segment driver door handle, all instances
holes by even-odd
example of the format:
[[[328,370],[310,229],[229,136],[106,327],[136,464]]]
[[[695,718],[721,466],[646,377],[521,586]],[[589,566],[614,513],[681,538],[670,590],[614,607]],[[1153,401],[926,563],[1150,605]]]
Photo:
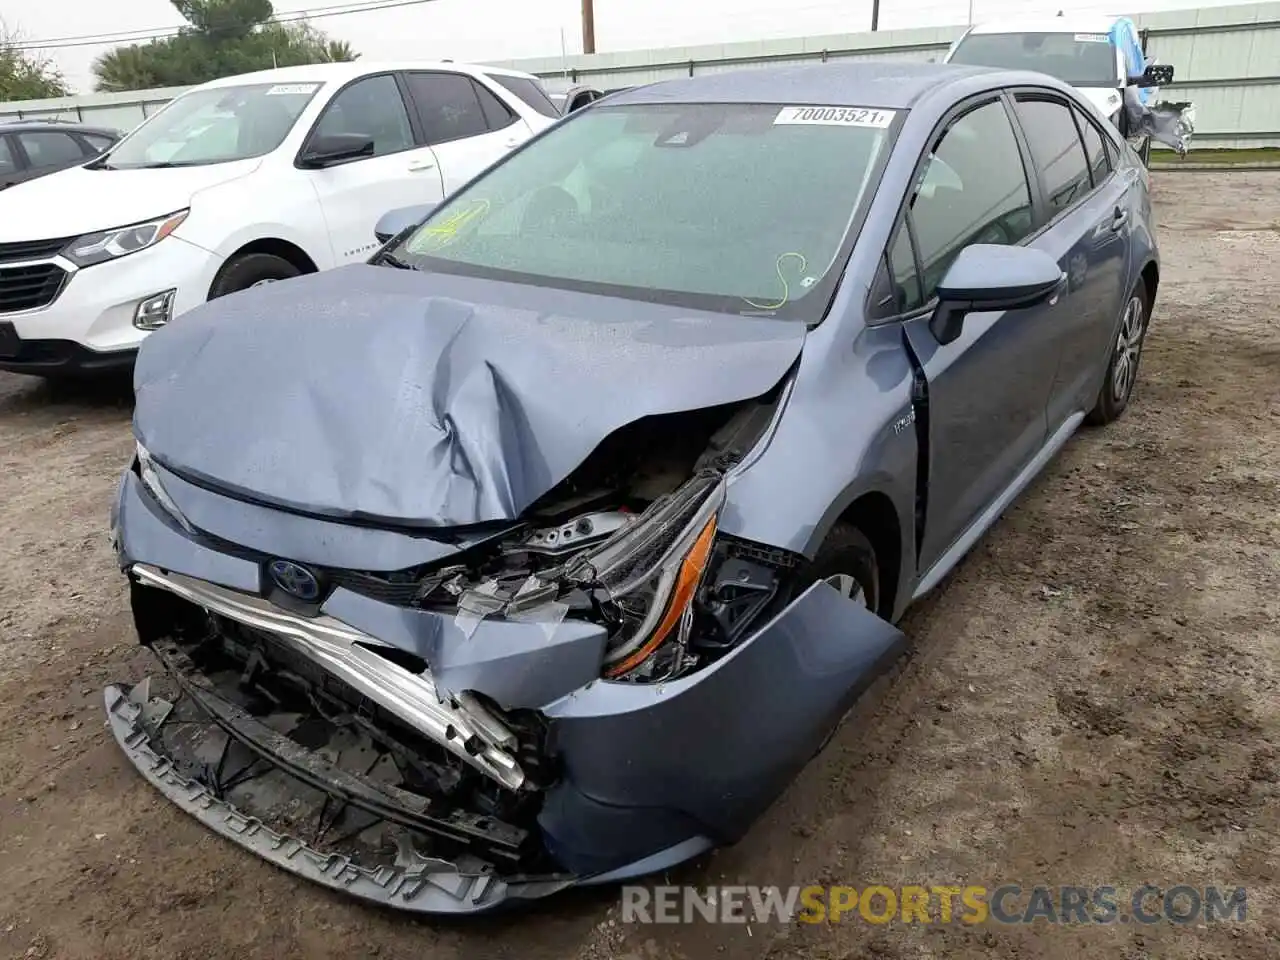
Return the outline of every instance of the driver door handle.
[[[1110,226],[1111,230],[1117,232],[1128,222],[1129,216],[1128,211],[1117,208],[1114,213]]]
[[[408,167],[408,171],[412,173],[420,172],[433,169],[435,165],[433,161],[426,160],[411,162]]]

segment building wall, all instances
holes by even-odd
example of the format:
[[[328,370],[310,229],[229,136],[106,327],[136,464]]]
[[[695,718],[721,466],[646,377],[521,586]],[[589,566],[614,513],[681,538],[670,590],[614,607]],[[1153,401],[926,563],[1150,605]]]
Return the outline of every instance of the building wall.
[[[1176,68],[1176,82],[1163,91],[1169,99],[1192,101],[1196,106],[1195,147],[1229,147],[1280,146],[1280,1],[1152,13],[1134,16],[1139,27],[1149,31],[1148,54]],[[945,27],[844,34],[718,45],[642,50],[507,62],[502,64],[549,78],[564,76],[605,89],[641,84],[670,78],[785,63],[820,62],[825,60],[895,58],[922,60],[940,59],[963,27]],[[117,94],[95,94],[52,100],[0,104],[0,120],[22,117],[64,117],[129,130],[185,88],[168,88]]]

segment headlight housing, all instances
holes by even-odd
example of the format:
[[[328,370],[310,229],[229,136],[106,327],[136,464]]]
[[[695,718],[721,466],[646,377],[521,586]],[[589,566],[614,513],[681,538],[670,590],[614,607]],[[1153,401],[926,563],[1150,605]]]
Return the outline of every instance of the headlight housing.
[[[163,510],[188,534],[197,534],[196,530],[183,514],[164,488],[150,454],[141,444],[136,444],[136,462],[138,475],[143,485]]]
[[[707,570],[716,536],[718,514],[726,498],[722,478],[709,474],[691,481],[665,501],[651,507],[651,516],[581,560],[582,568],[593,587],[608,597],[621,619],[606,650],[603,676],[607,679],[654,679],[675,672],[681,665],[693,618],[693,602]]]
[[[82,236],[73,241],[62,251],[62,255],[80,267],[87,267],[128,255],[155,245],[173,232],[188,216],[189,210],[185,209],[160,218]]]

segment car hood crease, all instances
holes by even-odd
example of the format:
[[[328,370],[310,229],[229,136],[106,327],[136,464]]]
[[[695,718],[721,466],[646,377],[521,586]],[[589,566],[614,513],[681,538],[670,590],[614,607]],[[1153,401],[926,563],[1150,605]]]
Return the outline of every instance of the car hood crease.
[[[512,519],[571,473],[610,433],[646,416],[698,409],[751,399],[776,386],[799,355],[806,335],[803,324],[697,312],[675,307],[462,277],[355,265],[233,294],[192,311],[144,341],[135,370],[135,435],[157,461],[184,478],[242,497],[311,515],[420,527],[455,527]]]

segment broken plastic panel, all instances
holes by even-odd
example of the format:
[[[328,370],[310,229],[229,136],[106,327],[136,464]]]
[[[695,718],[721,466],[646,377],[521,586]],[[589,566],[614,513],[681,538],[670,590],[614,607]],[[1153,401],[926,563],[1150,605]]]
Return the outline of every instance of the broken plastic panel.
[[[1180,157],[1185,156],[1189,148],[1189,141],[1194,131],[1195,109],[1192,103],[1159,102],[1152,106],[1142,104],[1136,87],[1127,87],[1124,92],[1124,107],[1130,136],[1149,137],[1174,149]]]

